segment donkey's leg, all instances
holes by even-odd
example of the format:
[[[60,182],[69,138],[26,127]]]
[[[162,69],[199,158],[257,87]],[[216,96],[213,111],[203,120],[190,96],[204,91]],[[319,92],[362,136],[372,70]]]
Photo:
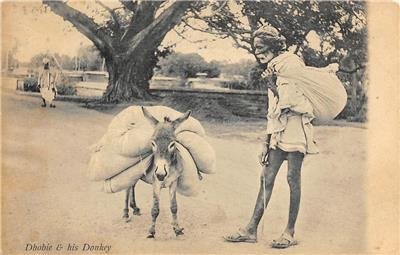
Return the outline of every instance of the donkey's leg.
[[[179,227],[177,215],[177,204],[176,195],[177,181],[175,181],[170,187],[169,193],[170,199],[170,208],[172,216],[172,226],[176,236],[183,235],[183,228]]]
[[[160,193],[161,187],[159,182],[155,181],[153,184],[153,204],[151,212],[152,219],[152,223],[149,229],[147,238],[154,238],[155,236],[155,230],[156,220],[159,214],[159,207]]]
[[[135,198],[135,187],[137,183],[133,184],[131,188],[131,192],[130,207],[131,207],[133,211],[133,215],[139,215],[137,216],[141,215],[140,210],[139,206],[138,208],[137,206]]]
[[[126,221],[129,217],[129,198],[130,190],[133,188],[131,187],[130,187],[126,189],[125,202],[125,206],[123,210],[123,219],[126,219]]]

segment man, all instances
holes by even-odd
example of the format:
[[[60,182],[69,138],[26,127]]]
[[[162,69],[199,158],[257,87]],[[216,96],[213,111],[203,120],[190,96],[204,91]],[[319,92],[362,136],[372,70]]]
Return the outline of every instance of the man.
[[[288,223],[281,236],[270,245],[274,248],[286,248],[298,244],[294,238],[295,226],[300,204],[301,186],[300,178],[303,159],[306,154],[318,153],[313,140],[311,121],[314,117],[313,108],[309,101],[292,82],[278,77],[276,82],[278,95],[274,95],[273,90],[268,89],[268,112],[267,135],[265,140],[264,149],[260,157],[260,161],[263,167],[260,179],[260,187],[252,217],[246,227],[241,229],[237,233],[223,237],[228,242],[257,242],[257,229],[271,196],[276,176],[283,162],[288,160],[288,169],[287,178],[290,189],[290,199]],[[268,65],[264,75],[274,74],[277,69],[286,68],[292,65],[298,65],[299,58],[293,54],[287,51],[285,39],[277,30],[269,26],[263,26],[254,33],[254,45],[257,56],[261,62]]]
[[[38,87],[39,87],[42,98],[42,107],[46,107],[47,103],[52,108],[53,108],[57,107],[52,103],[55,98],[57,94],[57,90],[55,82],[56,82],[57,78],[57,74],[53,72],[50,68],[50,61],[48,58],[44,58],[43,61],[43,69],[40,73],[38,79]]]

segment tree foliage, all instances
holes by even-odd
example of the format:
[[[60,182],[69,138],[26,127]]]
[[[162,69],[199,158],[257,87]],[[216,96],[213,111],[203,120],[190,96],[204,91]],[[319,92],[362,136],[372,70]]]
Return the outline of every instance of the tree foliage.
[[[161,59],[158,63],[160,73],[167,76],[178,76],[184,78],[191,78],[196,77],[196,73],[207,73],[207,77],[212,78],[219,76],[220,72],[216,62],[209,63],[205,61],[203,57],[196,53],[190,53],[186,54],[180,53],[173,53]]]
[[[82,47],[78,49],[77,57],[77,61],[79,61],[79,65],[81,70],[96,71],[101,70],[103,64],[103,60],[98,50],[93,46],[82,46]]]
[[[237,75],[244,76],[242,77],[248,78],[249,75],[251,71],[257,64],[255,61],[251,60],[240,60],[239,62],[235,63],[227,63],[219,62],[218,65],[221,72],[222,73],[230,76]]]
[[[274,1],[244,1],[220,3],[221,9],[212,16],[208,17],[202,17],[200,9],[193,8],[193,15],[188,17],[185,23],[187,27],[214,34],[223,38],[232,38],[236,46],[245,49],[256,57],[254,53],[252,33],[260,26],[267,23],[278,29],[282,35],[286,38],[288,46],[293,46],[300,53],[309,47],[308,36],[311,32],[318,34],[320,46],[316,51],[324,60],[325,64],[334,62],[350,56],[357,63],[357,67],[362,68],[366,61],[366,22],[365,3],[357,1],[302,1],[276,0]],[[194,20],[199,20],[208,24],[207,28],[194,27],[190,23]],[[342,71],[353,71],[346,69]]]

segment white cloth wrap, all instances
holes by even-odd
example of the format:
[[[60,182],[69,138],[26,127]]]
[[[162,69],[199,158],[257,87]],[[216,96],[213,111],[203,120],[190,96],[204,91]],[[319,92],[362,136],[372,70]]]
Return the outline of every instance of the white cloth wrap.
[[[46,103],[51,104],[54,99],[55,99],[56,93],[57,90],[55,85],[56,77],[57,75],[53,72],[49,70],[42,70],[38,78],[38,83],[40,86],[40,92],[43,99],[45,99]]]
[[[333,120],[343,109],[345,107],[347,100],[347,95],[344,86],[334,73],[334,68],[330,66],[326,68],[317,68],[305,66],[304,62],[296,55],[290,52],[286,52],[273,59],[269,64],[269,68],[275,72],[277,76],[277,83],[286,84],[295,84],[298,89],[305,95],[312,105],[314,117],[321,121]]]
[[[45,99],[46,103],[51,104],[52,102],[55,98],[55,92],[51,89],[47,87],[43,87],[45,88],[40,88],[40,92],[43,99]]]
[[[112,120],[104,137],[97,145],[97,147],[107,144],[108,146],[112,147],[115,153],[126,156],[133,157],[143,154],[151,150],[150,140],[154,130],[153,126],[149,122],[144,116],[141,107],[137,106],[131,106],[122,111]],[[158,120],[161,121],[166,116],[173,120],[182,115],[182,113],[168,107],[162,106],[150,106],[145,108]],[[199,121],[192,117],[190,117],[178,127],[176,131],[177,134],[185,130],[188,130],[197,134],[203,137],[205,136],[205,132]]]
[[[123,171],[111,178],[105,180],[103,184],[104,191],[108,193],[112,193],[120,191],[125,189],[131,186],[143,176],[144,172],[150,164],[151,156],[147,156],[147,157],[137,163],[129,168]]]
[[[178,156],[178,160],[180,163],[183,170],[179,178],[178,177],[177,191],[181,194],[185,196],[195,196],[198,194],[200,181],[198,178],[196,165],[188,150],[187,150],[179,144],[176,144],[177,148],[179,151]]]
[[[215,173],[216,156],[214,151],[210,144],[202,137],[192,132],[182,132],[177,135],[177,140],[182,146],[186,148],[192,157],[199,171],[206,174],[211,174]]]

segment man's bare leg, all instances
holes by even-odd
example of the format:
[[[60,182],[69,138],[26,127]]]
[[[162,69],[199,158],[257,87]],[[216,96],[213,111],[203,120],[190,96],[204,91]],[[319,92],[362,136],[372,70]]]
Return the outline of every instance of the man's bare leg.
[[[288,154],[288,168],[287,179],[290,189],[290,198],[289,213],[288,222],[286,227],[282,235],[278,240],[274,240],[271,247],[278,248],[286,248],[293,245],[298,244],[294,238],[295,228],[295,224],[298,216],[301,194],[301,168],[304,156],[304,154],[297,152],[292,152]]]
[[[225,237],[225,240],[233,242],[250,242],[256,241],[258,225],[263,215],[264,211],[268,204],[271,196],[276,176],[282,164],[286,157],[287,153],[279,149],[269,151],[268,159],[269,165],[263,167],[262,172],[260,179],[260,186],[253,214],[247,226],[243,229],[241,229],[239,233],[228,236]]]
[[[252,235],[256,235],[258,226],[261,219],[264,213],[265,208],[267,207],[272,194],[273,189],[276,176],[282,164],[286,157],[286,152],[279,149],[269,151],[268,159],[269,163],[268,166],[264,166],[262,172],[260,179],[260,187],[252,217],[249,222],[245,229],[248,233]]]

